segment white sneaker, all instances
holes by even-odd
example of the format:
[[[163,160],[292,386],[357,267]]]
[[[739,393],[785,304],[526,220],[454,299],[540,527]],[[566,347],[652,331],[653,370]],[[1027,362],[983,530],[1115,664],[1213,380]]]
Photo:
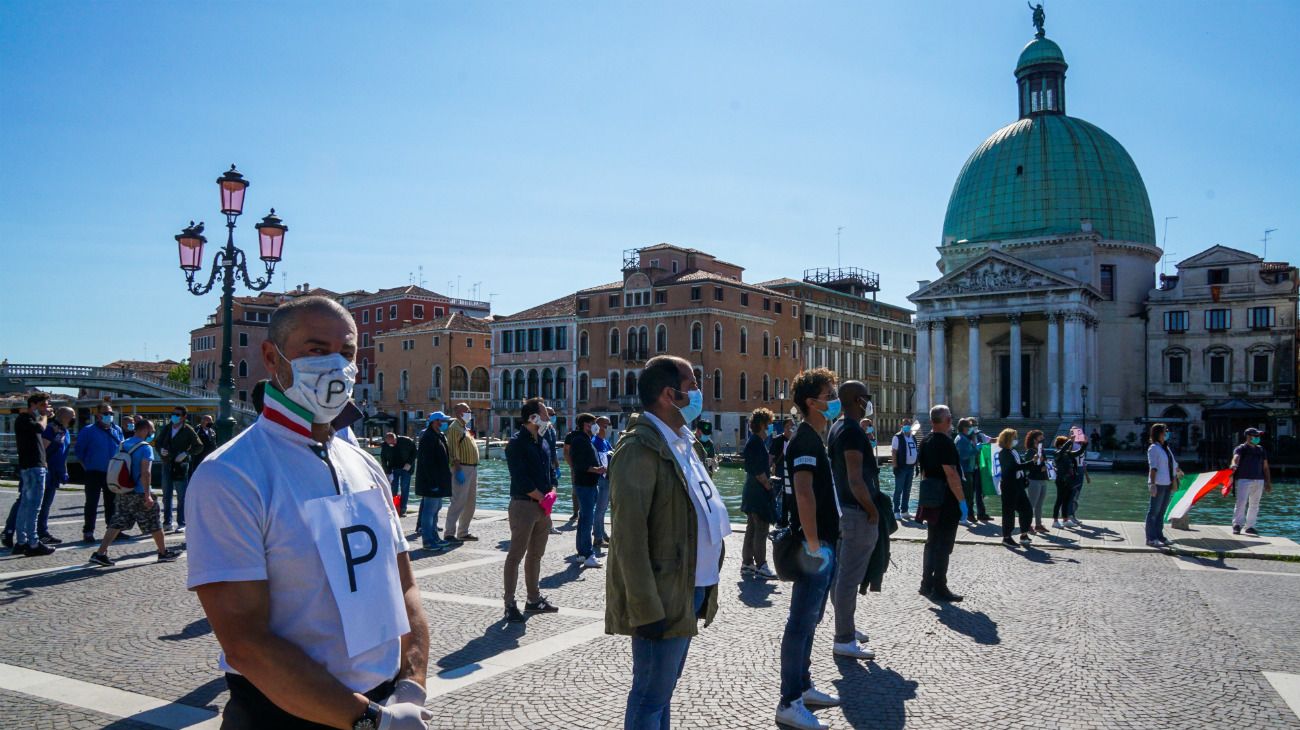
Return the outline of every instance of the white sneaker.
[[[901,512],[894,512],[894,517],[896,521],[900,521],[904,518]]]
[[[902,515],[903,519],[908,520],[913,520],[914,518],[913,514],[905,512]]]
[[[1080,524],[1077,520],[1073,519],[1068,519],[1064,524],[1066,527],[1075,528],[1080,526]]]
[[[864,643],[868,641],[868,636],[866,633],[859,630],[855,630],[855,639],[860,642]]]
[[[1052,524],[1053,529],[1061,529],[1063,526],[1061,521],[1059,520],[1054,520]]]
[[[602,566],[598,559],[593,555],[587,557],[585,561],[583,561],[582,566],[584,568],[601,568]]]
[[[802,699],[793,701],[788,707],[778,706],[775,715],[775,721],[779,726],[796,730],[829,730],[829,726],[820,722],[804,704]]]
[[[968,528],[973,526],[969,520],[965,519],[961,519],[959,522],[960,525],[964,527],[968,527]]]
[[[185,533],[186,529],[185,525],[180,525],[176,528],[175,532],[180,533]]]
[[[815,686],[812,686],[802,694],[801,700],[805,706],[832,707],[839,706],[841,702],[839,697],[818,690]]]
[[[837,642],[833,644],[833,654],[857,659],[870,660],[875,658],[875,653],[856,639],[848,642]]]
[[[756,571],[755,567],[747,564],[748,565],[742,565],[741,571],[741,575],[746,576],[750,575]]]
[[[175,522],[168,522],[165,526],[165,532],[172,533],[176,531],[177,525]]]
[[[768,565],[765,563],[752,571],[755,576],[762,579],[771,580],[778,578],[776,573],[770,569]]]

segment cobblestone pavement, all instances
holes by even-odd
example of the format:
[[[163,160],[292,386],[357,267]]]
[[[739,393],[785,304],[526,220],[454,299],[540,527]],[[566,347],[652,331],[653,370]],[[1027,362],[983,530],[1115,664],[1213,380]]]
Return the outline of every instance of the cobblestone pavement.
[[[968,597],[963,604],[939,607],[915,593],[921,546],[898,542],[883,593],[861,597],[858,617],[879,657],[874,663],[835,659],[830,652],[831,607],[817,634],[812,674],[821,688],[841,693],[845,706],[817,713],[834,728],[1247,728],[1300,730],[1300,721],[1261,672],[1300,674],[1300,622],[1294,604],[1300,593],[1300,565],[1254,560],[1204,561],[1149,554],[1053,549],[1026,551],[962,544],[954,555],[951,584]],[[193,595],[184,589],[185,563],[154,564],[151,542],[136,540],[113,548],[114,556],[147,559],[128,568],[81,568],[91,551],[77,542],[47,558],[0,560],[0,728],[146,728],[148,717],[128,718],[74,695],[62,701],[34,697],[6,684],[4,666],[26,668],[218,712],[228,697],[215,666],[217,645]],[[523,626],[500,623],[501,565],[507,525],[490,513],[472,529],[482,540],[443,556],[413,555],[432,630],[430,665],[434,728],[619,728],[629,678],[630,643],[600,632],[604,571],[578,569],[563,561],[573,550],[573,532],[552,536],[543,568],[544,593],[571,613],[533,617]],[[675,728],[770,728],[776,700],[778,648],[788,600],[787,586],[739,579],[739,534],[729,540],[718,619],[694,641],[673,707]],[[79,538],[80,493],[59,496],[51,530],[68,541]],[[13,492],[1,492],[0,510],[8,510]],[[15,572],[65,570],[14,577]]]

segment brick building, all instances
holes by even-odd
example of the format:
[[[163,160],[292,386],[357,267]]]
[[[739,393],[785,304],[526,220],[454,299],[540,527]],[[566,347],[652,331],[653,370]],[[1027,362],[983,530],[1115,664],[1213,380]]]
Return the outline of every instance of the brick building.
[[[470,405],[477,429],[488,423],[491,404],[490,379],[492,344],[487,321],[456,312],[429,321],[383,332],[373,338],[374,360],[374,386],[368,412],[391,416],[398,432],[411,434],[421,428],[428,414],[437,410],[449,411],[454,404],[464,402]]]
[[[915,342],[912,310],[876,301],[873,294],[879,289],[878,274],[854,267],[806,270],[802,281],[786,278],[765,282],[760,285],[790,295],[802,304],[801,331],[804,347],[802,367],[828,367],[842,380],[854,379],[864,381],[873,395],[876,423],[880,433],[887,433],[897,428],[903,417],[913,417]]]
[[[491,372],[493,385],[492,432],[499,435],[514,430],[522,401],[529,397],[543,397],[556,412],[556,428],[564,433],[576,414],[574,394],[577,381],[575,295],[569,294],[509,316],[497,318],[489,325],[494,343]]]

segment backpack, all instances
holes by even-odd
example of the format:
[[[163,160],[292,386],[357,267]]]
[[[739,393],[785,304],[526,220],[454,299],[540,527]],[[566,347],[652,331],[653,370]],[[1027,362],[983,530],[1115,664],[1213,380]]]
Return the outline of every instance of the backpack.
[[[134,491],[136,484],[132,474],[133,453],[148,442],[142,441],[128,450],[123,447],[111,458],[108,464],[106,474],[106,481],[108,489],[115,495],[130,493]]]

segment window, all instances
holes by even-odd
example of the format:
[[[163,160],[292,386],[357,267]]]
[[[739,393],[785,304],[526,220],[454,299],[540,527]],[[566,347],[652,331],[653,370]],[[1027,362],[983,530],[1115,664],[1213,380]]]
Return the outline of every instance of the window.
[[[245,332],[240,332],[238,339],[239,346],[244,347],[248,347],[248,334]]]
[[[1229,269],[1225,268],[1207,269],[1207,285],[1218,285],[1227,284],[1229,280]]]
[[[747,354],[747,328],[743,327],[740,329],[739,346],[739,350],[740,354]]]
[[[483,343],[483,348],[490,350],[492,342],[490,338],[484,338]]]
[[[724,301],[724,292],[723,287],[715,286],[714,289],[714,297],[713,297],[715,301]]]
[[[779,301],[773,303],[773,309],[774,313],[778,314],[782,313],[782,303]],[[797,306],[795,309],[797,310]]]
[[[1113,301],[1115,297],[1115,265],[1109,264],[1104,264],[1100,266],[1099,279],[1099,286],[1103,299]]]
[[[567,349],[567,327],[555,327],[555,350],[563,350]]]
[[[749,306],[749,294],[746,292],[742,292],[740,295],[740,302],[741,306]]]
[[[241,402],[247,402],[247,391],[241,389],[238,393],[238,397]]]
[[[590,302],[588,297],[582,297],[577,299],[577,311],[581,312],[585,312],[589,311],[590,307]]]
[[[721,323],[715,323],[714,334],[713,347],[715,351],[722,351],[723,347],[723,328]]]
[[[362,348],[371,346],[371,334],[367,332],[362,334],[361,338],[362,342],[361,344]]]
[[[514,330],[515,341],[514,350],[521,353],[527,351],[527,332],[523,329]]]
[[[1231,309],[1211,309],[1205,311],[1205,329],[1211,331],[1221,331],[1229,329],[1231,325]]]
[[[608,295],[608,306],[611,308],[619,308],[621,305],[621,297],[618,293]]]
[[[500,336],[501,344],[500,351],[503,353],[513,353],[513,339],[511,333],[508,331],[502,331]]]
[[[553,338],[554,330],[553,328],[548,327],[541,329],[541,351],[550,351],[554,349],[554,342]]]
[[[650,292],[647,290],[641,290],[637,291],[627,292],[624,295],[624,306],[647,306],[650,302]]]
[[[655,344],[656,352],[659,353],[667,352],[667,331],[665,325],[659,324],[656,328]]]
[[[713,398],[716,400],[722,400],[722,374],[720,370],[715,370],[713,374]]]
[[[413,318],[421,321],[424,317],[424,306],[421,304],[414,304],[413,307]]]
[[[394,304],[389,306],[389,319],[394,321],[398,319],[398,306]]]
[[[464,391],[469,390],[469,382],[468,373],[464,367],[460,366],[454,366],[450,372],[450,389],[453,391]]]
[[[739,376],[739,396],[741,401],[747,400],[747,374],[743,372]]]
[[[435,366],[432,370],[432,387],[437,388],[442,388],[442,370],[440,366]],[[508,380],[508,374],[503,375],[503,380]]]
[[[383,322],[383,307],[376,307],[374,311],[375,311],[375,322]]]
[[[634,396],[638,394],[637,379],[637,372],[627,372],[625,376],[623,385],[625,394],[629,396]]]
[[[671,272],[675,274],[679,269],[679,265],[678,261],[674,260],[671,263]]]
[[[769,375],[765,373],[762,378],[762,400],[766,402],[766,401],[770,400],[770,382]]]
[[[862,342],[864,338],[864,325],[859,323],[852,325],[852,338],[858,342]],[[907,336],[904,333],[903,337],[905,341]]]
[[[1172,355],[1168,357],[1168,382],[1171,384],[1179,384],[1184,383],[1184,357],[1181,355]]]
[[[247,361],[241,360],[238,365],[238,377],[248,377],[248,368]]]
[[[580,373],[578,379],[578,401],[585,402],[589,399],[589,379],[587,373]]]
[[[770,356],[770,333],[764,330],[762,340],[762,355],[766,357]]]
[[[1227,355],[1222,353],[1213,353],[1209,357],[1210,382],[1216,384],[1226,383],[1227,373]]]
[[[814,329],[814,317],[809,314],[804,314],[804,326],[803,328],[806,333],[813,333]]]
[[[539,351],[541,337],[540,332],[540,328],[529,328],[527,331],[527,336],[528,352],[534,352]]]
[[[467,349],[473,347],[473,338],[467,337],[466,339],[466,343],[465,345]]]
[[[384,343],[379,341],[377,346],[380,353],[384,352]]]
[[[1266,383],[1270,381],[1270,359],[1268,354],[1263,353],[1252,354],[1251,382],[1256,383]]]
[[[513,400],[512,379],[510,372],[503,372],[501,377],[500,394],[500,398],[504,400]]]
[[[772,303],[770,297],[764,297],[762,303],[762,309],[765,311],[770,311]]]
[[[589,357],[589,336],[586,330],[580,332],[578,344],[579,353],[579,357]]]
[[[654,293],[654,304],[667,304],[667,290],[656,290]]]
[[[781,341],[779,336],[774,338],[772,354],[773,357],[780,357],[782,352]]]
[[[1188,328],[1188,324],[1189,314],[1187,310],[1181,311],[1168,311],[1163,314],[1164,328],[1166,332],[1185,332]]]
[[[791,305],[791,311],[792,317],[796,319],[798,318],[798,305]],[[777,302],[775,311],[777,314],[781,312],[781,304]]]
[[[692,286],[690,289],[690,301],[701,301],[701,288],[698,286]]]
[[[377,375],[377,384],[381,401],[384,388],[385,380],[384,373],[380,371]]]
[[[435,317],[440,318],[444,316],[444,309],[440,307],[435,307]]]
[[[369,310],[362,310],[361,315],[361,320],[362,324],[368,324],[370,321],[370,314]]]
[[[611,399],[617,398],[620,394],[620,374],[616,371],[610,371],[609,376],[609,395]]]
[[[548,400],[554,398],[554,378],[552,372],[548,367],[542,370],[541,381],[541,397]]]
[[[1274,314],[1274,307],[1254,307],[1248,309],[1248,326],[1252,329],[1269,329],[1273,327],[1275,323]]]
[[[691,344],[690,349],[693,351],[698,351],[702,350],[702,325],[698,322],[693,322],[691,329]]]
[[[799,356],[800,344],[797,339],[792,341],[792,345],[791,349],[792,353],[792,359],[799,360]]]
[[[440,346],[440,336],[434,335],[432,338],[432,345],[435,349]]]
[[[650,262],[650,268],[659,268],[659,259],[655,258],[657,259],[651,259]]]
[[[609,335],[609,354],[616,356],[620,354],[620,333],[618,329],[611,329]]]

